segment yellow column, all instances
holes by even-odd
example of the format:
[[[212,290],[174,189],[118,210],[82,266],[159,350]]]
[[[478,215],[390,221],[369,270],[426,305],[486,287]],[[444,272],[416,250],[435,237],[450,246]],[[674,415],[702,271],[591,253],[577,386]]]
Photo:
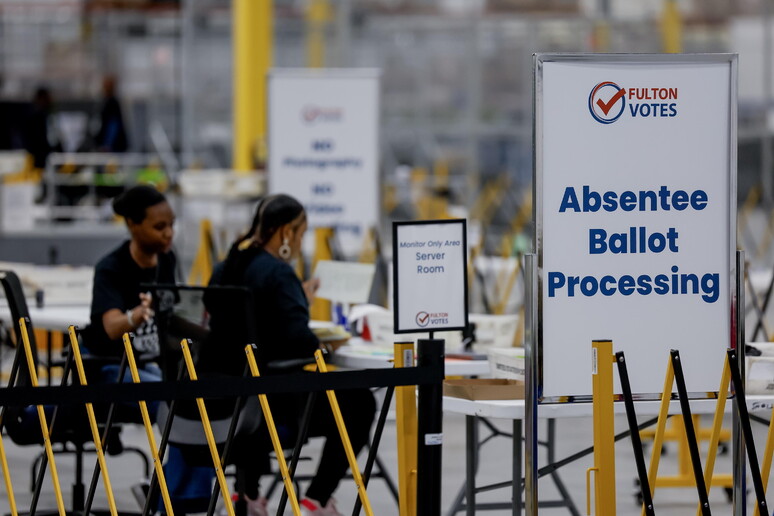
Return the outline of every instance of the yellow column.
[[[326,25],[330,17],[330,8],[328,0],[308,0],[307,19],[307,65],[311,68],[320,68],[325,66],[325,33]]]
[[[266,76],[272,61],[272,22],[273,12],[271,0],[233,0],[233,42],[234,64],[233,86],[234,90],[233,113],[233,150],[232,167],[240,172],[255,169],[254,162],[265,163],[266,159],[267,107]]]
[[[680,12],[676,0],[665,0],[661,21],[663,51],[667,53],[678,53],[682,52],[682,22]]]
[[[593,397],[594,445],[594,458],[595,484],[595,512],[597,516],[615,516],[616,512],[615,481],[615,450],[613,376],[613,368],[614,356],[612,352],[612,341],[606,340],[592,342],[592,356],[593,368],[592,373]]]

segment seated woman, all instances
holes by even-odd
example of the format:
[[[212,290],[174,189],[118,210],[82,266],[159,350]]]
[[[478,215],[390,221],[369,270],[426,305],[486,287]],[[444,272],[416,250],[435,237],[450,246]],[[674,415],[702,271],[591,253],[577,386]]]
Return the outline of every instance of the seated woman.
[[[91,324],[86,334],[86,345],[90,353],[97,355],[120,357],[124,351],[122,337],[125,332],[134,332],[133,346],[137,352],[158,356],[161,352],[159,333],[156,314],[152,306],[152,296],[141,288],[141,284],[156,283],[175,283],[176,258],[172,249],[174,214],[164,195],[151,186],[142,185],[131,188],[113,201],[113,208],[116,214],[124,217],[131,238],[101,259],[95,268],[91,309]],[[160,381],[162,372],[153,364],[147,364],[141,371],[142,381]],[[118,382],[118,365],[111,365],[103,368],[100,380],[107,383]],[[169,312],[174,304],[174,298],[156,299],[158,312]]]
[[[257,329],[259,363],[264,365],[273,361],[303,358],[311,358],[321,344],[309,327],[309,303],[317,286],[313,281],[302,285],[289,262],[300,255],[302,238],[307,228],[306,214],[301,204],[292,197],[280,194],[264,198],[259,204],[250,231],[233,245],[225,262],[216,268],[210,284],[244,286],[251,290],[254,303],[254,322]],[[327,398],[319,395],[312,413],[308,436],[324,436],[326,440],[316,473],[301,504],[307,516],[339,515],[332,495],[348,469],[348,463]],[[252,435],[238,434],[234,444],[234,461],[243,480],[249,516],[269,515],[265,498],[259,498],[259,477],[269,471],[268,454],[272,448],[266,427],[262,424]],[[355,454],[367,444],[375,412],[375,401],[370,389],[364,388],[336,392]],[[211,342],[203,347],[200,362],[201,366],[209,370],[241,375],[245,364],[243,344],[231,345],[245,340],[230,339],[227,330],[219,331],[216,311],[212,311]],[[306,392],[268,395],[273,415],[278,426],[296,433],[307,398]],[[262,373],[271,374],[265,367]]]
[[[168,353],[165,349],[163,335],[175,303],[173,292],[159,290],[155,302],[142,286],[153,283],[173,284],[176,278],[176,258],[172,248],[175,216],[164,195],[151,186],[141,185],[129,189],[113,201],[114,212],[124,218],[131,237],[100,260],[95,268],[91,309],[91,324],[84,332],[84,343],[90,354],[111,357],[121,357],[124,352],[122,337],[125,332],[134,332],[133,346],[136,352],[156,359],[167,358],[164,373],[153,361],[142,365],[139,371],[141,381],[161,381],[163,377],[175,377],[171,371],[176,370],[180,352]],[[184,514],[189,507],[206,506],[214,471],[212,467],[192,467],[187,465],[179,449],[170,445],[165,469],[169,488],[176,514]],[[97,378],[89,380],[96,383],[119,383],[119,366],[117,362],[101,366]],[[136,402],[120,406],[118,419],[127,422],[142,422]],[[148,409],[151,417],[155,422],[159,401],[148,401]],[[122,381],[131,383],[131,376],[128,370]],[[200,508],[189,512],[202,512]]]

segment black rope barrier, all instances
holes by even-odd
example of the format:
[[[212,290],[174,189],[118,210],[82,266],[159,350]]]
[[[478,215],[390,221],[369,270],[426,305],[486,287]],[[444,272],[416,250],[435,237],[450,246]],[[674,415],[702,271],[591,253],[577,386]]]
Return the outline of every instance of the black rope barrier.
[[[329,390],[341,390],[372,387],[441,385],[443,377],[443,363],[410,368],[343,371],[328,375],[305,373],[259,377],[240,378],[236,377],[202,378],[196,381],[128,383],[120,384],[23,387],[11,387],[0,389],[0,406],[59,405],[92,403],[131,402],[157,400],[192,400],[198,398],[224,398],[276,393],[318,392]]]

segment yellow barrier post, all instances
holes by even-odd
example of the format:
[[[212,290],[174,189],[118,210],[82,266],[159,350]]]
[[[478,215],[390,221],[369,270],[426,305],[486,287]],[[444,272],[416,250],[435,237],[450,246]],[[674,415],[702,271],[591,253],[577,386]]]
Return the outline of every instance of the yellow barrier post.
[[[595,512],[597,516],[615,516],[616,512],[615,481],[615,448],[613,381],[613,364],[615,360],[612,350],[612,340],[595,340],[592,344],[592,377],[593,399],[594,443],[594,467],[587,470],[587,514],[591,514],[588,497],[588,485],[590,472],[595,470]]]
[[[292,481],[285,458],[283,450],[267,398],[266,394],[259,394],[258,396],[277,459],[285,488],[295,516],[300,516],[301,512],[294,487]],[[260,377],[259,371],[253,350],[253,344],[245,346],[245,351],[251,372],[254,377]]]
[[[230,502],[231,498],[224,474],[222,465],[204,401],[202,398],[196,398],[196,401],[212,460],[215,471],[228,516],[234,516],[234,510],[233,506]],[[186,367],[191,381],[197,381],[198,379],[193,362],[187,338],[181,341],[181,346]]]
[[[373,516],[373,513],[368,495],[364,485],[354,451],[351,444],[336,397],[335,392],[331,390],[326,391],[333,414],[345,451],[361,502],[367,516]],[[327,373],[327,367],[324,361],[322,351],[318,350],[314,352],[318,370],[322,373]]]
[[[648,476],[649,483],[651,491],[651,497],[653,496],[658,472],[661,452],[671,398],[674,379],[674,370],[670,359],[667,364],[667,370],[665,376],[664,386],[662,391],[660,408],[655,433],[653,440],[653,446]],[[643,504],[641,515],[645,516],[646,510]]]
[[[730,365],[728,360],[728,356],[725,357],[721,380],[718,392],[718,399],[713,420],[712,433],[709,444],[708,455],[704,475],[704,483],[708,496],[711,488],[715,461],[722,428],[725,404],[728,392],[730,380]],[[702,516],[702,511],[701,504],[698,504],[696,516]],[[758,507],[756,503],[756,516],[758,516]]]
[[[114,496],[104,454],[104,447],[99,432],[93,406],[90,402],[85,404],[91,432],[107,496],[109,509],[112,516],[117,516],[117,510]],[[70,325],[68,329],[71,350],[75,362],[80,384],[86,387],[87,381],[85,371],[74,326]]]
[[[174,512],[172,506],[161,461],[158,454],[158,448],[156,444],[152,426],[146,403],[143,399],[138,402],[147,438],[155,469],[157,475],[166,512],[168,516],[174,516]],[[133,351],[130,337],[128,333],[123,333],[123,342],[133,382],[135,384],[140,383],[140,379],[138,370]],[[118,380],[123,382],[123,379]]]
[[[8,494],[9,504],[11,516],[18,516],[18,513],[12,484],[11,477],[6,454],[2,438],[2,434],[0,434],[0,461],[2,464],[2,470],[4,477],[5,486]]]
[[[398,386],[396,390],[396,421],[399,497],[399,516],[416,516],[417,462],[417,450],[416,446],[418,430],[417,425],[416,387],[412,386]],[[414,342],[400,342],[394,344],[394,368],[414,367]]]
[[[315,252],[310,269],[314,270],[318,261],[325,260],[333,260],[333,254],[330,243],[330,239],[334,237],[334,232],[333,228],[315,228]],[[331,302],[325,299],[320,298],[316,298],[313,302],[310,308],[311,319],[318,320],[331,321]]]
[[[58,511],[60,516],[66,515],[59,479],[50,438],[49,429],[45,414],[43,405],[37,405],[37,411],[44,443],[46,454],[51,467],[51,474]],[[30,376],[31,383],[33,387],[38,387],[38,381],[35,361],[34,361],[25,318],[20,318],[19,323],[22,335],[23,344]]]
[[[205,218],[200,221],[199,243],[188,279],[188,283],[194,285],[206,285],[209,281],[214,266],[213,259],[216,253],[212,230],[212,225],[210,220]]]

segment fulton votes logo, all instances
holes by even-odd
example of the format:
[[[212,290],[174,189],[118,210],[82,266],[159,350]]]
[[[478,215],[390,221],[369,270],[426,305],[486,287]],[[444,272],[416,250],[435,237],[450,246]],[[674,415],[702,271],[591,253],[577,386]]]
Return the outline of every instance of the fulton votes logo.
[[[616,121],[625,113],[629,113],[632,118],[668,118],[677,116],[677,108],[678,88],[650,87],[644,87],[624,88],[611,81],[599,82],[589,93],[588,106],[591,116],[598,122],[604,124],[610,124]]]
[[[626,104],[625,89],[620,87],[615,82],[606,81],[598,84],[592,89],[589,98],[589,109],[593,118],[603,124],[609,124],[615,122],[623,114]]]

